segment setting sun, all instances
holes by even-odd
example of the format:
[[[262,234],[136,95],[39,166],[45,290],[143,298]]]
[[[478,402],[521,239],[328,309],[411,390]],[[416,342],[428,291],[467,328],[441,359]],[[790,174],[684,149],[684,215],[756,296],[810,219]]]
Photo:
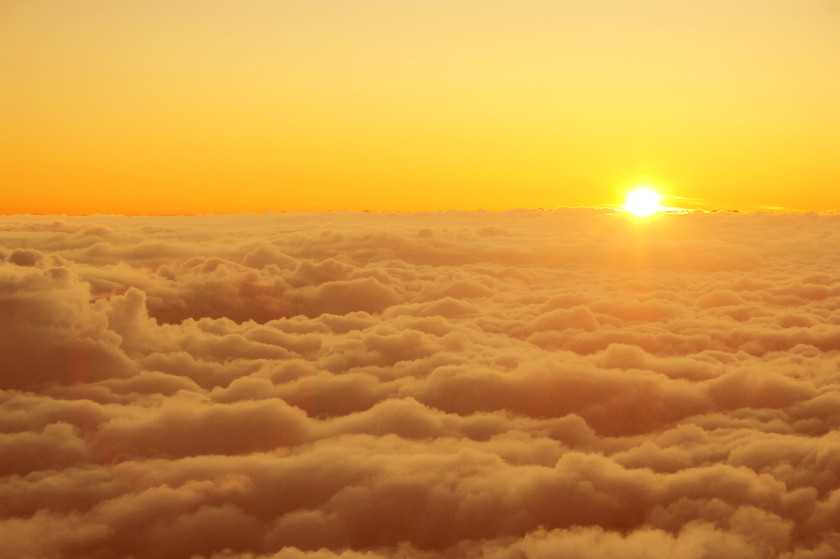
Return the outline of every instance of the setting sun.
[[[646,216],[654,213],[660,209],[659,200],[659,195],[647,188],[641,188],[633,191],[628,194],[624,207],[628,211],[634,215],[639,216]]]

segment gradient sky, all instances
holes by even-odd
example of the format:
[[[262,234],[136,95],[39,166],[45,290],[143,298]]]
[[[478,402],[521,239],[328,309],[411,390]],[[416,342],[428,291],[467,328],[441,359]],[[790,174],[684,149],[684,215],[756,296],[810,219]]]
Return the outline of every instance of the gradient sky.
[[[0,9],[0,180],[4,192],[0,213],[180,213],[315,209],[410,210],[619,205],[627,188],[646,181],[671,197],[663,203],[684,207],[759,209],[832,210],[840,205],[840,3],[833,0],[590,1],[504,0],[342,1],[1,0]]]

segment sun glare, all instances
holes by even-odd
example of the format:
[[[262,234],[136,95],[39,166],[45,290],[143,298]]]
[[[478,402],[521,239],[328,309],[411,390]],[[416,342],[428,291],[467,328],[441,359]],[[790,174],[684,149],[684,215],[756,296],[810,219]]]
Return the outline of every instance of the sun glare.
[[[647,216],[656,212],[660,209],[659,200],[659,195],[647,188],[639,188],[629,193],[626,201],[624,205],[625,209],[634,215],[639,216]]]

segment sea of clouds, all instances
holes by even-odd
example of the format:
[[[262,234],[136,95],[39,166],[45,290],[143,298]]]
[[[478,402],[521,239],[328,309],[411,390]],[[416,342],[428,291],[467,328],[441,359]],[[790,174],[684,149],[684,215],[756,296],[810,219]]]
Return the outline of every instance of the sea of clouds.
[[[840,214],[676,214],[643,221],[601,209],[407,214],[311,213],[178,217],[0,217],[0,558],[203,558],[212,559],[436,557],[837,559],[840,547]]]

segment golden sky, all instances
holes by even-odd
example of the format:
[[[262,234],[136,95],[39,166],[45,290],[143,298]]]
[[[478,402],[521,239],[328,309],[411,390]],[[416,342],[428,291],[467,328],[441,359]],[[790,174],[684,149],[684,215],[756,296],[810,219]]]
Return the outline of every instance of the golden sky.
[[[154,214],[311,209],[376,209],[410,210],[619,205],[627,188],[646,181],[666,195],[663,204],[708,208],[824,210],[840,208],[840,4],[833,0],[718,0],[691,2],[668,0],[517,1],[485,0],[278,1],[164,0],[1,0],[0,5],[0,213],[102,213]]]

